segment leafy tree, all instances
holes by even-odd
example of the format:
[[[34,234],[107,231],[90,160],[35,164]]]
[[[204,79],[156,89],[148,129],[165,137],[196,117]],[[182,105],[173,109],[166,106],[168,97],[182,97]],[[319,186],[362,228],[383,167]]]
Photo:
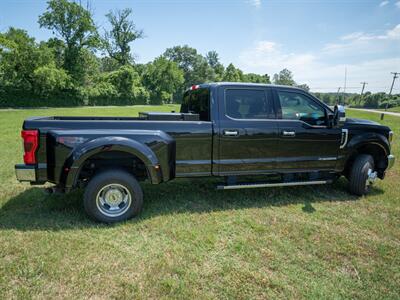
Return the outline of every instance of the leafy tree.
[[[44,44],[53,52],[53,54],[57,68],[63,68],[64,64],[65,56],[64,58],[65,48],[65,43],[61,40],[57,38],[51,38],[47,41],[41,43]]]
[[[146,68],[143,75],[143,80],[144,84],[151,94],[150,103],[155,104],[168,103],[172,101],[173,97],[177,90],[181,87],[184,80],[183,72],[178,66],[175,62],[169,60],[162,56],[160,56],[151,63],[147,64]]]
[[[110,11],[106,16],[112,28],[108,31],[105,31],[104,36],[102,40],[103,47],[107,52],[110,57],[115,60],[121,65],[125,65],[133,63],[133,58],[131,54],[131,49],[130,44],[135,40],[143,37],[143,30],[137,30],[135,25],[133,21],[129,19],[130,15],[132,14],[132,10],[127,8],[128,9],[118,10],[114,12]]]
[[[74,2],[70,2],[66,0],[50,0],[46,11],[39,18],[39,22],[40,26],[51,30],[65,43],[64,60],[63,67],[72,75],[75,80],[79,81],[83,79],[86,73],[87,68],[82,65],[81,58],[84,53],[83,49],[89,49],[99,45],[99,41],[96,27],[92,18],[92,15],[90,11],[84,8],[79,4]]]
[[[71,80],[69,75],[62,69],[56,68],[54,64],[50,65],[47,65],[39,67],[34,71],[33,76],[33,81],[36,87],[37,87],[36,94],[44,98],[50,98],[51,96],[71,87]]]
[[[172,48],[168,48],[164,53],[164,57],[178,64],[179,68],[181,68],[184,73],[184,86],[182,88],[201,83],[206,82],[213,81],[215,76],[214,70],[213,70],[204,57],[197,53],[197,50],[186,45],[182,46],[176,46]]]
[[[25,30],[10,27],[7,32],[1,35],[3,40],[0,43],[0,47],[2,50],[0,63],[4,81],[3,80],[3,85],[11,86],[15,89],[23,90],[28,94],[33,92],[35,86],[33,76],[35,69],[39,67],[53,62],[53,57],[51,51],[44,45],[38,46],[34,38],[30,37]]]
[[[302,89],[308,92],[310,89],[308,85],[306,84],[299,84],[301,85],[297,85],[297,87]]]
[[[261,75],[252,73],[248,73],[243,75],[243,80],[244,82],[259,83],[264,83],[266,84],[271,83],[270,80],[270,78],[268,74]]]
[[[231,64],[233,63],[229,64],[224,73],[223,76],[222,80],[228,82],[238,82],[242,81],[241,75],[241,71],[239,69],[235,68],[233,64]]]
[[[371,108],[378,108],[381,102],[385,100],[386,96],[386,93],[381,93],[371,94],[370,92],[366,92],[368,93],[365,93],[364,107]]]
[[[337,102],[335,95],[325,94],[324,93],[320,99],[325,103],[329,105],[331,105],[336,104],[336,100]]]
[[[150,95],[143,86],[139,75],[132,66],[126,65],[128,66],[122,66],[114,72],[104,73],[97,77],[95,83],[88,88],[89,105],[123,105],[146,104]]]
[[[215,76],[215,80],[218,81],[222,80],[222,78],[224,71],[224,67],[220,62],[218,53],[215,51],[209,51],[206,55],[206,59],[210,67],[214,70]]]
[[[293,75],[291,71],[285,68],[278,73],[280,74],[274,74],[273,79],[274,83],[276,84],[293,86],[297,84],[296,83],[293,78]]]
[[[107,75],[107,80],[115,86],[121,98],[126,100],[129,104],[134,104],[134,99],[141,96],[142,92],[142,87],[141,80],[138,73],[134,69],[133,67],[129,66],[122,66],[116,71],[112,72]]]
[[[89,105],[116,105],[120,104],[119,98],[119,94],[115,86],[111,83],[105,80],[103,81],[98,81],[94,86],[89,86],[86,90]]]
[[[100,67],[100,71],[103,72],[109,72],[117,70],[120,66],[118,62],[114,59],[110,57],[106,56],[104,57],[99,58]]]

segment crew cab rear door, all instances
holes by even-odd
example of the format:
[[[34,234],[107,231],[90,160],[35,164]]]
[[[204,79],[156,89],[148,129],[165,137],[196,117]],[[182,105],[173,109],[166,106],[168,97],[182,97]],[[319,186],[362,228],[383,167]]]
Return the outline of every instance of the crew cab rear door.
[[[278,153],[278,129],[273,98],[272,93],[270,88],[265,86],[225,85],[218,88],[218,111],[219,121],[216,131],[218,147],[218,155],[214,158],[213,162],[219,175],[233,175],[267,173],[276,168],[276,157]]]
[[[333,170],[336,165],[341,136],[341,129],[337,128],[329,128],[327,122],[327,109],[324,105],[307,93],[300,90],[287,88],[274,88],[273,92],[277,109],[279,136],[277,159],[277,168],[283,170],[297,171],[306,170]]]

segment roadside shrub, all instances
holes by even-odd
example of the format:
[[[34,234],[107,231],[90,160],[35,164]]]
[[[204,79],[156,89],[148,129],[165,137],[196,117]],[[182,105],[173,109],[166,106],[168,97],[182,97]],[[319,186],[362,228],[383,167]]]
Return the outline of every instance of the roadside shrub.
[[[33,79],[35,90],[35,94],[39,96],[39,97],[48,98],[60,91],[68,89],[72,87],[71,77],[62,69],[58,69],[54,66],[43,66],[36,69],[33,74]]]
[[[121,66],[118,70],[103,74],[103,75],[97,78],[93,86],[88,89],[88,101],[89,105],[123,105],[146,104],[148,103],[149,93],[141,84],[141,80],[139,75],[132,66]]]
[[[12,87],[4,87],[0,89],[0,107],[5,108],[28,107],[61,107],[80,106],[84,105],[85,101],[84,93],[83,95],[80,90],[73,87],[66,89],[57,91],[44,97],[30,92],[23,89],[19,89]]]
[[[119,95],[117,89],[111,83],[107,82],[101,82],[87,90],[88,98],[88,105],[118,105],[119,97]]]
[[[386,104],[388,108],[396,107],[400,106],[400,97],[396,97],[398,98],[386,99],[380,103],[379,108],[386,108]]]

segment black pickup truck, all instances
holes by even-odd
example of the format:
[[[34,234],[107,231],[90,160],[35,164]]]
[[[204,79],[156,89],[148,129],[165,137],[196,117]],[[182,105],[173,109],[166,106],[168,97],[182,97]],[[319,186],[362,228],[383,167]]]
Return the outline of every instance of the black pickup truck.
[[[384,178],[386,170],[394,164],[394,157],[391,153],[392,131],[387,127],[371,121],[356,119],[346,119],[343,107],[337,106],[333,110],[313,96],[299,88],[271,85],[236,83],[211,83],[193,86],[184,93],[180,113],[140,113],[138,117],[33,117],[24,121],[22,133],[24,144],[24,164],[15,165],[17,179],[35,184],[54,183],[54,190],[66,192],[79,187],[85,187],[83,203],[87,213],[96,220],[104,222],[116,222],[136,216],[140,211],[144,200],[139,181],[147,180],[154,184],[166,182],[178,177],[192,177],[215,176],[221,177],[221,184],[216,188],[223,189],[324,184],[329,183],[343,175],[348,179],[350,192],[360,196],[367,193],[375,178]]]

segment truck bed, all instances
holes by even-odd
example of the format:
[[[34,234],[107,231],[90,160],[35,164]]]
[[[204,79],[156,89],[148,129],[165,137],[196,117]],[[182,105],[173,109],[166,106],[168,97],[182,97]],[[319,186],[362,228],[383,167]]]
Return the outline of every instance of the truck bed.
[[[38,129],[40,133],[40,138],[39,147],[37,152],[39,164],[46,164],[52,160],[49,155],[55,147],[51,142],[55,139],[50,138],[56,131],[71,132],[71,136],[87,136],[91,131],[94,135],[98,135],[100,131],[103,136],[116,137],[121,136],[134,135],[136,131],[146,131],[151,135],[152,130],[155,133],[164,132],[176,141],[176,176],[212,176],[213,130],[212,122],[199,121],[191,121],[184,118],[181,114],[161,113],[159,114],[151,113],[146,116],[142,115],[138,117],[105,117],[89,116],[77,117],[63,116],[33,117],[25,120],[23,127],[24,130],[33,130]],[[146,143],[151,146],[151,141],[150,137]],[[182,116],[176,121],[176,115]]]

